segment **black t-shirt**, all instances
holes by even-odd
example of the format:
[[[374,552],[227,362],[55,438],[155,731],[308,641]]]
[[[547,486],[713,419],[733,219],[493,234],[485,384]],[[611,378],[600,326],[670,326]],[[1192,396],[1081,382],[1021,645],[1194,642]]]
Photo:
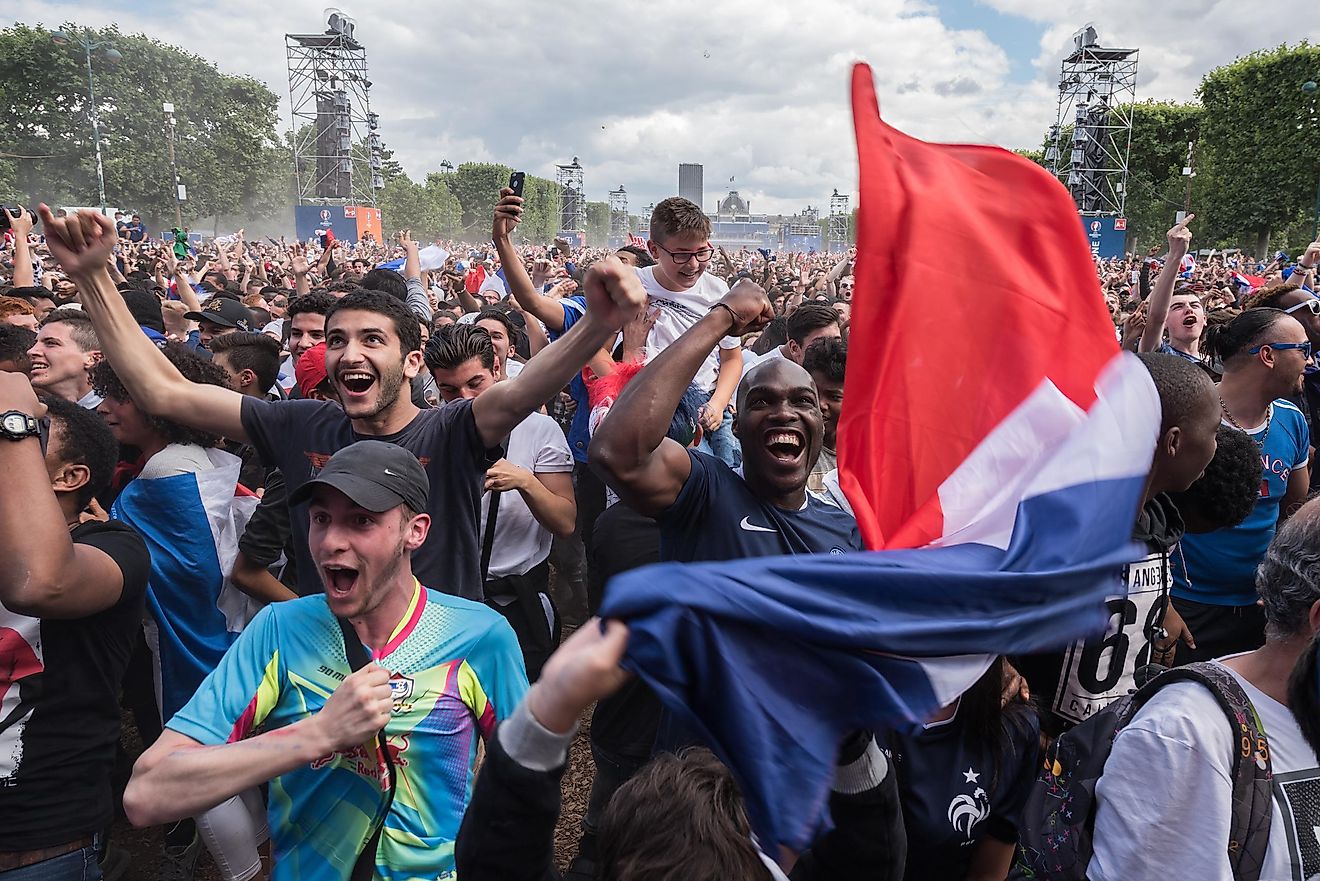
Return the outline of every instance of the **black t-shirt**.
[[[617,503],[604,511],[596,520],[589,550],[589,568],[590,588],[599,596],[610,579],[621,573],[659,561],[660,532],[654,519],[643,515],[622,503]],[[651,754],[661,713],[661,705],[651,689],[639,678],[633,678],[615,694],[600,701],[592,717],[591,742],[609,753],[644,759]]]
[[[1005,714],[1001,743],[965,735],[959,715],[914,734],[890,734],[889,750],[896,772],[908,846],[905,880],[964,879],[977,842],[987,836],[1009,844],[1017,843],[1022,811],[1039,771],[1039,728],[1034,712],[1022,705]]]
[[[278,577],[283,584],[301,595],[308,595],[299,591],[295,553],[291,538],[291,520],[288,505],[288,493],[286,484],[280,469],[271,469],[265,476],[265,490],[260,503],[250,518],[238,543],[239,550],[255,565],[268,568],[276,564],[283,555],[286,561]],[[321,593],[319,582],[314,593]]]
[[[126,525],[114,521],[82,524],[71,531],[73,542],[98,548],[116,561],[124,577],[121,599],[109,609],[84,618],[63,620],[30,618],[0,607],[0,819],[0,851],[30,850],[63,844],[102,830],[112,818],[111,776],[120,729],[118,694],[142,620],[151,559],[143,540]]]
[[[807,493],[807,504],[798,511],[787,511],[759,499],[736,472],[714,456],[690,450],[691,472],[673,505],[656,516],[661,528],[661,559],[680,562],[717,561],[792,554],[839,553],[864,550],[854,516]]]
[[[430,480],[429,512],[433,519],[426,542],[412,556],[413,571],[421,582],[443,592],[478,601],[484,599],[480,574],[479,503],[485,470],[503,455],[498,449],[488,450],[479,435],[468,399],[456,401],[439,408],[421,411],[403,430],[387,437],[356,434],[343,410],[336,403],[310,400],[270,402],[247,396],[242,401],[243,428],[267,465],[282,470],[290,495],[319,472],[333,453],[360,440],[373,439],[397,444],[417,456]],[[298,592],[304,595],[322,591],[320,576],[308,549],[309,516],[305,504],[291,509],[292,538],[297,560]]]

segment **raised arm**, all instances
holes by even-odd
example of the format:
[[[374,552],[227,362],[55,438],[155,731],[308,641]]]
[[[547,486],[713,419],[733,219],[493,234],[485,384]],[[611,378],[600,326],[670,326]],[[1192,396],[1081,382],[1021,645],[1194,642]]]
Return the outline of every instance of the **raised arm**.
[[[429,325],[433,318],[433,311],[422,280],[418,245],[412,238],[409,230],[404,230],[399,233],[400,241],[405,250],[404,276],[406,281],[407,293],[406,302],[413,314]]]
[[[27,209],[19,207],[16,215],[7,208],[3,209],[9,214],[9,220],[14,239],[12,283],[16,287],[34,287],[34,271],[28,237],[33,225],[33,221]]]
[[[646,294],[637,275],[616,258],[611,257],[593,264],[584,281],[588,306],[585,313],[564,336],[530,359],[517,377],[497,384],[475,400],[472,407],[478,430],[490,446],[500,443],[516,425],[560,391],[614,336],[628,318],[632,318],[645,302]]]
[[[1187,225],[1196,215],[1188,214],[1183,220],[1168,231],[1169,254],[1150,296],[1146,324],[1137,351],[1144,352],[1156,351],[1163,342],[1163,336],[1174,287],[1180,271],[1181,260],[1186,254],[1190,245],[1191,233]]]
[[[558,301],[541,294],[533,284],[511,239],[512,232],[521,220],[523,199],[513,195],[510,188],[500,190],[501,199],[495,208],[492,233],[493,241],[505,272],[505,279],[514,298],[522,310],[540,320],[551,333],[562,332],[564,325],[563,308]]]
[[[0,554],[6,562],[0,569],[0,603],[12,613],[34,617],[55,619],[84,617],[104,611],[119,601],[123,587],[123,572],[110,556],[98,548],[71,542],[68,523],[53,490],[38,437],[0,443],[0,471],[6,474],[5,492],[0,493]],[[15,372],[0,372],[0,411],[15,410],[38,419],[45,415],[46,408],[38,400],[26,376]],[[76,478],[77,470],[65,471],[64,479]],[[145,548],[141,549],[144,570],[147,558]]]
[[[709,353],[726,335],[740,335],[765,326],[773,317],[773,310],[763,288],[745,279],[734,286],[718,305],[652,360],[626,387],[592,438],[587,460],[624,502],[644,514],[654,514],[672,505],[689,477],[691,465],[686,449],[665,437],[679,402]]]
[[[167,247],[162,250],[162,261],[165,269],[173,279],[179,300],[187,307],[188,311],[201,312],[201,305],[196,293],[192,286],[192,280],[184,269],[182,264],[175,256],[172,248]]]
[[[309,277],[310,269],[306,256],[306,246],[301,243],[295,243],[289,249],[290,269],[295,279],[295,290],[297,297],[311,292],[311,285]]]
[[[44,203],[40,208],[42,223],[52,255],[61,263],[80,290],[82,305],[95,327],[104,356],[109,359],[137,407],[147,413],[246,443],[241,417],[241,394],[218,386],[197,384],[185,379],[158,348],[145,336],[104,269],[117,240],[112,220],[87,210],[65,218],[56,219]]]

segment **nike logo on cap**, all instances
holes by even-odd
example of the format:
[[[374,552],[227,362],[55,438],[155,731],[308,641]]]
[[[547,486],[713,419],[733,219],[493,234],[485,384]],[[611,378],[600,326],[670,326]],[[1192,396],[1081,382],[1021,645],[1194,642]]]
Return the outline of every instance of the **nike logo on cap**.
[[[748,517],[744,517],[739,524],[740,528],[746,531],[757,532],[763,532],[776,533],[777,529],[751,524]]]
[[[384,474],[389,476],[398,477],[403,477],[387,468],[384,468]]]

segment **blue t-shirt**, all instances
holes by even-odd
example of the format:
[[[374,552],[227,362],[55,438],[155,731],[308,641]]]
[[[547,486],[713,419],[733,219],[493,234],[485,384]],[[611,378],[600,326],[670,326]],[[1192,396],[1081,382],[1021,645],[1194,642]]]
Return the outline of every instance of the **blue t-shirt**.
[[[1281,505],[1292,471],[1308,464],[1310,440],[1306,419],[1297,407],[1280,398],[1272,403],[1268,426],[1248,433],[1262,448],[1263,475],[1258,499],[1251,513],[1238,526],[1201,534],[1187,534],[1182,540],[1174,557],[1174,597],[1211,605],[1246,606],[1256,603],[1255,571],[1275,533]]]
[[[839,553],[864,550],[854,516],[807,493],[807,505],[796,511],[786,511],[756,497],[739,474],[716,457],[690,449],[691,473],[674,503],[655,518],[661,529],[660,560],[681,562],[714,561],[794,554]]]
[[[589,426],[590,408],[586,386],[580,372],[570,381],[569,388],[570,394],[576,405],[574,415],[568,435],[568,439],[575,461],[585,463],[590,439]],[[569,331],[574,324],[585,314],[586,304],[584,296],[577,295],[561,299],[564,322],[562,331],[548,333],[549,340],[553,342]]]
[[[1204,363],[1201,358],[1189,354],[1181,351],[1171,346],[1168,342],[1165,342],[1155,351],[1159,353],[1175,355],[1200,366]]]
[[[384,731],[397,776],[394,796],[378,845],[375,878],[388,881],[416,878],[453,879],[455,839],[471,793],[479,741],[487,739],[522,699],[528,685],[516,636],[502,616],[481,604],[416,586],[409,607],[388,643],[371,653],[390,673],[395,705]],[[340,630],[322,594],[269,605],[256,616],[186,706],[166,726],[209,747],[288,727],[317,713],[350,671]],[[380,760],[375,742],[331,754],[270,780],[268,815],[273,845],[273,881],[343,881],[367,838],[383,801]]]

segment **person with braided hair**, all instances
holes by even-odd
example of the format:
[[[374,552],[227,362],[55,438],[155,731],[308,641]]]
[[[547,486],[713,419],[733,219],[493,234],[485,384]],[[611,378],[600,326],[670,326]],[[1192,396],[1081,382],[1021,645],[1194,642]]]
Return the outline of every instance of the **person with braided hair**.
[[[1308,363],[1311,344],[1305,329],[1294,317],[1278,309],[1249,309],[1229,322],[1208,328],[1204,349],[1223,366],[1223,378],[1217,388],[1223,424],[1244,432],[1259,446],[1263,469],[1259,495],[1251,513],[1239,526],[1184,536],[1173,563],[1174,575],[1173,604],[1196,638],[1196,647],[1178,651],[1179,664],[1259,648],[1264,640],[1265,617],[1257,603],[1255,572],[1279,524],[1299,508],[1309,488],[1310,431],[1303,413],[1287,399],[1300,393],[1303,372]]]

